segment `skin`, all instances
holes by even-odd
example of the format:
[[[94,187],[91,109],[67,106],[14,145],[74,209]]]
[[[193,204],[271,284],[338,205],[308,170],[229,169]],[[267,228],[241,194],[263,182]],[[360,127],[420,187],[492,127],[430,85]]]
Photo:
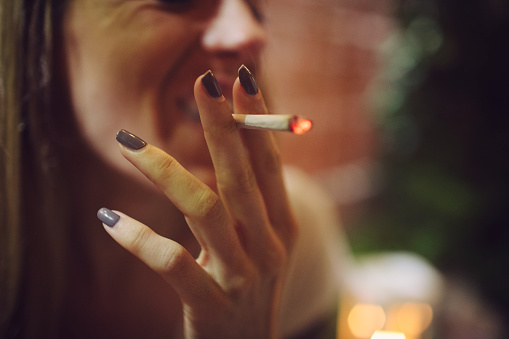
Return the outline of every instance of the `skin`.
[[[200,125],[188,117],[179,107],[180,102],[193,102],[193,84],[196,78],[208,69],[213,70],[227,98],[231,100],[231,92],[237,69],[243,62],[251,69],[265,43],[265,32],[246,1],[234,0],[193,0],[181,6],[156,0],[72,0],[65,16],[64,29],[64,42],[73,107],[82,133],[97,154],[115,168],[139,179],[140,175],[119,156],[114,142],[104,143],[121,128],[136,132],[149,142],[170,152],[187,168],[196,173],[210,169],[210,162]]]
[[[277,336],[276,317],[285,268],[297,234],[297,229],[284,187],[278,150],[271,133],[256,131],[239,131],[231,117],[231,112],[263,114],[267,112],[261,91],[254,95],[246,94],[235,75],[238,66],[254,62],[264,43],[264,31],[247,2],[239,0],[196,1],[182,7],[151,0],[72,0],[64,17],[63,45],[72,106],[80,131],[93,152],[88,160],[80,162],[75,187],[80,193],[77,202],[83,212],[75,218],[74,230],[89,264],[86,273],[77,265],[69,301],[69,329],[78,317],[83,319],[81,325],[94,333],[94,327],[112,337],[130,335],[179,337],[182,326],[185,338],[215,337],[226,338],[272,338]],[[117,208],[121,219],[112,227],[104,225],[106,232],[127,251],[115,246],[91,225],[89,209],[99,199],[109,207]],[[118,145],[113,138],[120,128],[128,129],[149,143],[144,148],[134,151]],[[214,72],[225,95],[213,99],[202,86],[200,74],[210,68]],[[201,120],[200,125],[179,108],[179,102],[195,96]],[[88,317],[99,319],[104,323],[86,322]],[[151,275],[147,267],[160,275]]]
[[[225,99],[215,99],[207,97],[199,79],[195,86],[195,94],[199,105],[206,138],[217,174],[218,194],[187,171],[170,156],[156,147],[149,145],[138,151],[121,148],[121,153],[162,190],[171,201],[181,210],[202,248],[200,255],[196,261],[181,245],[154,233],[146,226],[122,214],[119,222],[112,228],[105,226],[109,234],[124,247],[161,275],[175,290],[183,302],[185,334],[189,337],[202,337],[210,335],[225,338],[249,337],[256,338],[276,338],[275,318],[285,265],[295,239],[296,227],[286,196],[281,170],[273,139],[266,133],[252,133],[243,137],[248,147],[244,147],[239,133],[231,116],[231,111]],[[237,82],[234,91],[234,107],[241,111],[254,108],[261,113],[266,111],[260,94],[249,99]],[[254,166],[255,163],[272,164],[271,166]]]

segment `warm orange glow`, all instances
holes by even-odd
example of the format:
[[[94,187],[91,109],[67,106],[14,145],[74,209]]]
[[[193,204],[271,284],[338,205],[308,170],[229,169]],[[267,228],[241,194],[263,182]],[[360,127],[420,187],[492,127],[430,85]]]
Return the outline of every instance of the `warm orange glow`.
[[[371,339],[404,339],[406,338],[404,334],[400,332],[379,331],[376,331],[371,337]]]
[[[397,329],[410,336],[418,336],[431,324],[433,313],[431,306],[423,303],[406,303],[394,307],[394,310],[390,313],[394,312]]]
[[[386,319],[384,311],[381,306],[377,305],[367,304],[358,304],[353,307],[349,313],[347,321],[350,329],[352,333],[357,337],[362,338],[369,338],[374,332],[383,328]]]
[[[312,122],[309,120],[298,117],[297,117],[290,122],[290,128],[293,133],[298,134],[303,134],[310,130],[312,127]]]

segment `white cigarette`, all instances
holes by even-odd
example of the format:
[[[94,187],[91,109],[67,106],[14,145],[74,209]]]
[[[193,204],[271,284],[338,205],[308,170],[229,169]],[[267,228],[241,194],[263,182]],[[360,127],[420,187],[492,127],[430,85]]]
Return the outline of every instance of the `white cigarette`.
[[[288,131],[297,134],[303,134],[310,130],[312,126],[312,122],[310,120],[294,115],[289,114],[287,115],[254,114],[253,114],[232,114],[233,118],[237,122],[237,126],[241,128],[280,131]]]

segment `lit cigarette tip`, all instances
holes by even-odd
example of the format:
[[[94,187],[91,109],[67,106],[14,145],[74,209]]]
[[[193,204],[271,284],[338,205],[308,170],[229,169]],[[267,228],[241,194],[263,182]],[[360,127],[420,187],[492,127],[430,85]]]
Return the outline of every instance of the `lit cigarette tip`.
[[[285,131],[292,132],[296,134],[303,134],[310,130],[312,126],[312,124],[310,120],[295,115],[285,114],[287,115],[267,114],[231,114],[236,122],[239,128],[255,129],[277,131]]]
[[[312,127],[312,123],[310,120],[299,117],[295,117],[290,123],[290,128],[293,133],[298,134],[303,134],[310,130]]]

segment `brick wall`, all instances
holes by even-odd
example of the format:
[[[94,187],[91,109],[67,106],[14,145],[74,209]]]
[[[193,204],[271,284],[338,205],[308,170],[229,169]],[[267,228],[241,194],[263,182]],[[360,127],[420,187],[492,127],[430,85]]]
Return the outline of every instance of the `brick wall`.
[[[269,109],[276,113],[295,113],[311,118],[314,123],[313,131],[303,136],[280,135],[283,158],[286,163],[300,167],[315,176],[330,190],[340,204],[348,204],[362,199],[364,195],[369,194],[369,167],[376,154],[376,134],[371,121],[373,113],[369,104],[369,94],[373,81],[381,68],[380,46],[393,30],[391,15],[392,9],[389,0],[378,1],[346,0],[269,0],[267,20],[269,39],[264,65],[265,74],[264,93],[269,93]]]

